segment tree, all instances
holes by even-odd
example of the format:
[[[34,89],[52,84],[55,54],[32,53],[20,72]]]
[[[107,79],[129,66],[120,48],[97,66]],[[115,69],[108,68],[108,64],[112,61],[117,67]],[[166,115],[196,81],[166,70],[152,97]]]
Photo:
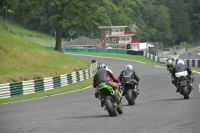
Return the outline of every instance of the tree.
[[[8,9],[11,4],[12,1],[10,0],[1,0],[0,3],[0,16],[4,17],[3,18],[2,25],[2,29],[6,30],[5,29],[7,28],[7,24],[6,19],[7,19]]]
[[[156,35],[156,29],[152,27],[148,27],[144,21],[142,20],[138,20],[141,22],[136,25],[139,27],[139,28],[136,33],[136,38],[137,38],[142,42],[151,41],[155,39],[153,37],[157,36]]]
[[[167,7],[163,5],[153,5],[150,4],[145,7],[146,14],[144,18],[145,21],[149,28],[150,27],[155,28],[156,32],[155,33],[157,34],[153,35],[152,36],[151,41],[156,41],[163,42],[165,44],[171,44],[172,42],[172,32],[170,26],[171,21],[170,20],[170,15],[169,11]]]
[[[76,25],[72,24],[68,26],[65,28],[64,29],[64,36],[68,37],[69,38],[77,38],[81,36],[86,36],[90,38],[99,38],[100,34],[98,27],[99,25],[103,25],[103,26],[107,25],[111,25],[111,23],[110,19],[106,13],[105,12],[101,12],[96,16],[87,16],[92,18],[90,19],[93,20],[93,25],[92,23],[90,27],[87,26],[87,27],[79,25]]]
[[[167,5],[169,9],[171,18],[171,27],[173,34],[173,38],[175,41],[175,43],[186,42],[191,42],[192,40],[190,28],[190,23],[188,13],[186,11],[186,6],[182,0],[175,1],[171,0],[168,3],[167,1]]]
[[[190,27],[192,35],[193,35],[195,41],[199,41],[200,40],[199,35],[200,37],[200,29],[199,31],[200,27],[200,7],[199,9],[200,5],[200,0],[190,0],[188,1],[187,10],[189,14],[189,19],[191,23],[191,27]]]
[[[26,0],[27,1],[21,0],[17,0],[15,4],[15,15],[21,19],[26,19],[30,16],[32,9],[37,8],[42,9],[40,10],[45,10],[44,6],[46,6],[49,8],[45,11],[47,12],[47,16],[49,19],[56,18],[56,30],[55,28],[56,34],[56,42],[54,51],[55,50],[61,52],[63,52],[61,46],[61,42],[62,32],[63,28],[73,25],[83,26],[88,28],[89,27],[94,23],[91,16],[98,16],[98,13],[104,8],[101,8],[105,6],[106,0],[89,0],[85,1],[81,0],[36,0],[32,1]]]

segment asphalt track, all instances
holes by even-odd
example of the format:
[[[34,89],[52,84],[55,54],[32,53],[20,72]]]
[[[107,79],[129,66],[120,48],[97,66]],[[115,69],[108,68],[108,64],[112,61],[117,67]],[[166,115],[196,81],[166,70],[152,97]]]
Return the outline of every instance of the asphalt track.
[[[200,60],[200,56],[198,56],[198,48],[195,49],[190,51],[189,51],[183,53],[179,55],[179,58],[182,59],[196,59]],[[192,55],[187,54],[190,52],[191,54]]]
[[[136,104],[130,107],[124,97],[123,102],[123,114],[113,117],[109,117],[108,112],[103,109],[100,105],[100,101],[93,96],[94,88],[90,87],[82,90],[64,94],[42,98],[26,101],[4,104],[0,105],[0,133],[200,133],[200,90],[199,88],[200,74],[194,73],[195,80],[193,85],[195,89],[191,92],[189,100],[184,100],[182,95],[175,92],[175,88],[171,83],[171,77],[166,68],[156,67],[155,64],[147,64],[131,61],[97,57],[81,56],[75,55],[78,57],[89,60],[95,59],[99,62],[104,62],[118,76],[121,70],[123,70],[127,64],[132,64],[137,72],[141,80],[141,85],[139,86],[140,94],[136,100]]]

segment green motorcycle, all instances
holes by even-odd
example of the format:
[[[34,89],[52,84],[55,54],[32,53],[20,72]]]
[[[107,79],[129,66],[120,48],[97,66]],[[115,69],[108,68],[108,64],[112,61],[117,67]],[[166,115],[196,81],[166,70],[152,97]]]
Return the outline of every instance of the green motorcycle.
[[[111,117],[112,117],[117,115],[117,111],[120,115],[121,114],[123,113],[122,108],[122,104],[121,102],[122,98],[122,94],[121,89],[118,93],[118,95],[115,91],[111,86],[104,84],[106,83],[101,83],[98,87],[98,91],[100,95],[104,100],[105,104],[105,111],[106,109]]]

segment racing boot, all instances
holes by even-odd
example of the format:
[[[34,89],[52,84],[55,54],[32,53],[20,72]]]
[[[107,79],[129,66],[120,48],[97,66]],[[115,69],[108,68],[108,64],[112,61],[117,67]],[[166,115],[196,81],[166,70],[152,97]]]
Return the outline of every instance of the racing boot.
[[[125,90],[123,90],[122,96],[125,96],[126,94]]]
[[[180,90],[178,86],[175,87],[177,88],[176,92],[180,92]]]
[[[178,86],[176,86],[178,85],[174,83],[174,80],[172,80],[172,84],[174,84],[177,89],[176,92],[179,92],[180,91]]]
[[[101,107],[104,107],[105,103],[104,99],[102,98],[100,99],[101,103]]]
[[[194,90],[193,86],[191,86],[190,89],[191,91]]]
[[[135,94],[135,96],[136,98],[139,94],[138,90],[136,89],[133,90]]]
[[[115,93],[117,93],[118,94],[120,90],[120,86],[119,86],[115,89]]]
[[[175,85],[177,89],[176,92],[180,92],[180,91],[179,87],[175,84],[173,85]]]
[[[189,86],[189,95],[190,93],[193,89],[194,89],[192,85],[192,83],[190,83]]]
[[[137,84],[135,87],[138,93],[139,93],[139,89]]]

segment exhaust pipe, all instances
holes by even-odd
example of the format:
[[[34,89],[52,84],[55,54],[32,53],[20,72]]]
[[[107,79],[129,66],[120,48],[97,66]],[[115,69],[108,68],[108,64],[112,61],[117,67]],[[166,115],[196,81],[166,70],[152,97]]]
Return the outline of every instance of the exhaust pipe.
[[[112,89],[111,94],[114,95],[115,93],[114,89],[113,91]]]
[[[112,89],[111,93],[114,97],[118,105],[119,103],[120,105],[120,102],[118,94],[113,90]]]

